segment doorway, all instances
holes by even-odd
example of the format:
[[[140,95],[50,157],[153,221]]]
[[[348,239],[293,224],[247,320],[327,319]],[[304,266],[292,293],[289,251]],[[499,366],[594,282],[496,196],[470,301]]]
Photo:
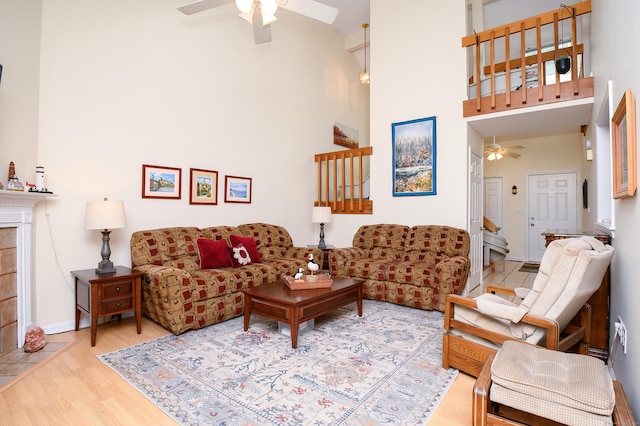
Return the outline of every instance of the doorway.
[[[503,225],[503,181],[502,177],[486,177],[484,180],[484,216],[495,224],[499,228],[497,234],[500,236],[504,236]]]
[[[533,174],[528,176],[528,260],[534,262],[540,262],[544,253],[546,240],[542,234],[545,230],[558,229],[573,230],[577,229],[577,197],[576,193],[577,183],[577,173]]]

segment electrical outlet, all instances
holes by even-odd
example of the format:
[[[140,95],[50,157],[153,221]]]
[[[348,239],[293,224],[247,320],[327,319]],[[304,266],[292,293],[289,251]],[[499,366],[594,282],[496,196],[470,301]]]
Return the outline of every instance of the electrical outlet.
[[[622,317],[618,317],[618,321],[616,322],[615,323],[615,331],[614,340],[616,334],[619,338],[619,341],[623,348],[623,352],[626,356],[627,340],[627,332],[626,327],[624,323],[621,318]]]

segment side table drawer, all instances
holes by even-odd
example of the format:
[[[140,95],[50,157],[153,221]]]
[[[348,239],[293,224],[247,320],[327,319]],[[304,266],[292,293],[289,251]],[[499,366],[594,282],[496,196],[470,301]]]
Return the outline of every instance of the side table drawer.
[[[102,284],[103,298],[120,297],[129,296],[132,294],[132,284],[131,280],[122,280],[122,281],[106,284]]]
[[[116,299],[106,299],[102,301],[102,313],[104,314],[115,313],[119,311],[128,310],[133,309],[132,299],[129,295],[129,297],[120,298]]]

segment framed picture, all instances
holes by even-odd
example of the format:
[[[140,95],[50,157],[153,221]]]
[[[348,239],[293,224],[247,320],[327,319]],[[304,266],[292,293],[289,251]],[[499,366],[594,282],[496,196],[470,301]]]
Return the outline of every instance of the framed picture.
[[[435,116],[431,117],[396,123],[392,123],[392,149],[393,173],[392,177],[393,191],[393,196],[436,195],[436,120]]]
[[[160,166],[146,165],[142,165],[142,198],[181,199],[181,169],[177,168]]]
[[[217,205],[217,195],[218,171],[215,171],[191,168],[190,171],[190,204],[196,204]]]
[[[636,165],[636,131],[635,100],[630,89],[627,89],[617,107],[612,119],[612,148],[613,198],[619,199],[634,196],[637,184]]]
[[[251,203],[252,180],[251,178],[232,176],[225,176],[225,202],[230,203]]]
[[[349,127],[341,123],[335,122],[333,126],[333,136],[334,144],[346,147],[352,149],[358,148],[359,144],[359,135],[358,130]]]

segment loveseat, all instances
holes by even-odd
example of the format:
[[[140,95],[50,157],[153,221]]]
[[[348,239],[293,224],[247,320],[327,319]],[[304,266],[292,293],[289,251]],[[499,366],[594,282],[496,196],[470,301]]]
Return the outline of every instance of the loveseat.
[[[468,232],[462,229],[446,226],[430,225],[408,226],[392,224],[362,225],[353,236],[353,247],[334,249],[329,254],[329,266],[331,275],[349,276],[364,279],[363,296],[369,299],[379,300],[429,310],[435,309],[443,312],[447,294],[460,294],[465,287],[469,272],[470,262],[469,256],[470,246],[470,238]]]
[[[322,264],[323,252],[317,249],[294,247],[289,233],[281,226],[259,223],[253,223],[236,226],[221,226],[204,228],[190,227],[175,227],[138,231],[132,234],[130,243],[133,270],[144,272],[142,284],[143,311],[153,320],[177,335],[189,330],[200,328],[238,316],[243,314],[244,293],[240,290],[278,281],[285,274],[295,274],[301,266],[306,268],[309,253],[313,254],[317,263]],[[240,255],[232,265],[231,260],[241,247],[245,247],[251,261],[247,263]],[[231,246],[237,247],[235,253]]]

